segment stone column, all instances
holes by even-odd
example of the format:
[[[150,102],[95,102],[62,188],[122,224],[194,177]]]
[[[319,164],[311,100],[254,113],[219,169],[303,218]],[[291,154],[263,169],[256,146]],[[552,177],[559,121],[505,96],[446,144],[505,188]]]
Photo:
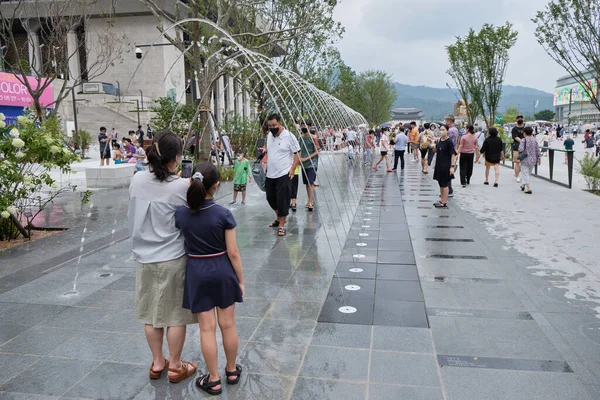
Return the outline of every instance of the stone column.
[[[227,92],[227,112],[228,116],[234,116],[235,114],[235,104],[234,85],[234,81],[233,77],[229,76],[227,78],[227,85],[228,83]]]
[[[251,99],[248,92],[244,90],[244,117],[248,119],[253,119],[254,115],[251,112]]]
[[[37,31],[28,30],[28,39],[29,61],[32,72],[37,73],[38,71],[43,73],[42,68],[42,53],[40,47],[39,35]]]
[[[81,72],[79,46],[77,34],[74,30],[68,32],[67,37],[67,57],[69,57],[68,66],[69,71],[67,79],[74,81],[80,81],[81,77]]]
[[[236,84],[236,99],[235,108],[236,116],[240,117],[244,117],[243,110],[243,88],[241,88],[241,84],[237,83]]]
[[[216,87],[217,97],[216,111],[215,113],[218,124],[221,125],[223,121],[223,115],[225,111],[225,103],[224,82],[224,78],[222,75],[217,81],[217,89]]]

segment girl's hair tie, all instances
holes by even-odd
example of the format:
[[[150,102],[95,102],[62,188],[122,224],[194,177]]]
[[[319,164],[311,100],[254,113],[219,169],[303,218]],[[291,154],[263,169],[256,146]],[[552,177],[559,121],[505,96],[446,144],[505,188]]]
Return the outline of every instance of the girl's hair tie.
[[[203,182],[203,178],[204,178],[202,174],[199,172],[197,172],[193,174],[192,179],[199,179],[201,183]]]

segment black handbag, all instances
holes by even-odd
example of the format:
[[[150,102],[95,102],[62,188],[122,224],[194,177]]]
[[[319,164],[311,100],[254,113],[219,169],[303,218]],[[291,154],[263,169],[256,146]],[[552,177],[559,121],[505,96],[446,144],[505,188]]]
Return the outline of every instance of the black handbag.
[[[526,139],[524,139],[524,150],[518,154],[517,159],[520,161],[522,161],[529,157],[526,149]]]

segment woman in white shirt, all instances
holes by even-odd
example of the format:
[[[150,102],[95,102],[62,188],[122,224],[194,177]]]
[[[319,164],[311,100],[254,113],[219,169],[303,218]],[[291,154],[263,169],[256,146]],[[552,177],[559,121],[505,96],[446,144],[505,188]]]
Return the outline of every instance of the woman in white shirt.
[[[378,166],[385,158],[386,164],[387,172],[393,172],[390,166],[390,159],[388,154],[389,150],[389,141],[388,134],[389,128],[382,128],[381,138],[380,143],[380,158],[373,168],[376,173],[378,170]]]
[[[159,379],[167,368],[169,381],[175,383],[194,375],[197,369],[197,364],[180,360],[186,334],[186,325],[198,323],[196,316],[182,307],[186,261],[183,236],[175,224],[175,210],[186,203],[186,195],[190,184],[188,180],[180,178],[176,175],[181,155],[181,142],[175,133],[166,132],[155,135],[153,144],[146,150],[150,170],[140,172],[133,176],[129,190],[130,198],[128,213],[128,222],[133,254],[137,263],[136,274],[136,319],[145,324],[145,335],[153,357],[149,375],[150,379]],[[163,352],[163,339],[166,329],[170,360],[166,359]]]

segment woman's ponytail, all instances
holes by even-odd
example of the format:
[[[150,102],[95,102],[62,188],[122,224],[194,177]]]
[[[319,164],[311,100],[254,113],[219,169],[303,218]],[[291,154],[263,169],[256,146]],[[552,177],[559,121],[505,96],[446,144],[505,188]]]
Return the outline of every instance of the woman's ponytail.
[[[152,145],[149,146],[146,152],[146,156],[148,161],[150,171],[154,174],[159,181],[164,181],[171,177],[173,174],[167,166],[181,154],[181,144],[177,135],[171,132],[159,132],[154,138]]]

